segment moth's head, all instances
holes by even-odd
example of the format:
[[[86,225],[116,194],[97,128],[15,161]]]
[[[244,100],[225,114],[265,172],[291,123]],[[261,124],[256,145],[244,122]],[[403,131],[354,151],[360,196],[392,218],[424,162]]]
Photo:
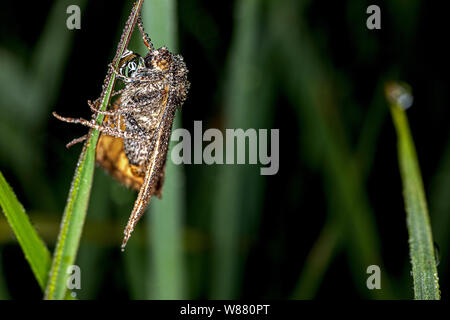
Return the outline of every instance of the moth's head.
[[[160,48],[151,52],[146,56],[145,61],[148,68],[150,68],[162,71],[167,71],[170,67],[170,65],[172,61],[172,56],[171,52],[167,49],[168,48],[164,46]]]
[[[138,70],[142,68],[145,68],[145,62],[143,58],[141,56],[130,51],[127,51],[122,57],[122,58],[119,64],[119,73],[124,76],[128,78],[132,78],[136,76]]]

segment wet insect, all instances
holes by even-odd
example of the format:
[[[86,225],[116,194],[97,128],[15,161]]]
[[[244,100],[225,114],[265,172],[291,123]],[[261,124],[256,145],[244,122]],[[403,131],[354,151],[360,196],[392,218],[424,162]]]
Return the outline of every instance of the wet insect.
[[[137,223],[148,205],[152,195],[161,196],[167,153],[175,111],[182,105],[186,98],[190,84],[187,79],[188,71],[182,57],[171,53],[165,46],[156,50],[144,30],[140,17],[137,23],[145,44],[149,51],[145,58],[128,50],[122,57],[118,73],[110,66],[118,78],[124,82],[125,87],[117,92],[120,97],[105,112],[98,109],[99,100],[93,102],[88,102],[93,113],[93,117],[91,121],[80,118],[66,118],[53,113],[57,119],[70,123],[78,123],[99,130],[101,133],[96,151],[96,161],[114,177],[127,186],[139,191],[138,195],[124,233],[122,248],[124,248]],[[95,119],[97,114],[106,115],[101,125],[96,124]],[[87,135],[72,141],[67,145],[70,146],[86,139]]]

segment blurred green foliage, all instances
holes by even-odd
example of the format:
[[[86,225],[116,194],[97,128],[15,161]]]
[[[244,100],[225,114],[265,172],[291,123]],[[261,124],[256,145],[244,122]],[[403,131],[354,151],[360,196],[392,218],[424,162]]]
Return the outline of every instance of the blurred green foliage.
[[[161,1],[146,0],[143,13],[146,30],[158,46],[164,44],[183,55],[190,71],[191,93],[177,117],[178,125],[191,130],[194,120],[203,120],[203,128],[280,128],[280,169],[276,176],[261,176],[257,165],[194,165],[174,166],[161,201],[154,199],[123,254],[120,250],[121,235],[136,194],[119,185],[98,168],[95,173],[91,198],[77,262],[82,271],[82,289],[76,294],[79,299],[110,298],[324,298],[347,297],[412,299],[413,295],[401,182],[397,165],[396,140],[382,88],[387,79],[401,79],[411,84],[415,93],[414,105],[408,111],[428,199],[434,238],[441,248],[441,263],[438,268],[443,296],[448,280],[448,231],[450,201],[446,192],[450,184],[450,148],[448,126],[448,53],[436,31],[445,27],[445,9],[419,0],[381,2],[382,30],[367,30],[365,23],[369,1],[243,0],[220,3],[195,0],[171,1],[164,10]],[[90,117],[86,99],[96,99],[132,3],[118,5],[104,1],[82,2],[82,30],[68,30],[65,25],[67,1],[33,3],[24,13],[16,3],[5,4],[0,19],[0,168],[23,204],[40,236],[53,249],[80,146],[65,150],[66,142],[85,133],[85,128],[62,124],[50,117],[52,110],[64,115]],[[41,298],[40,290],[4,218],[0,216],[0,298]],[[368,290],[366,268],[375,263],[382,269],[382,290]],[[137,34],[129,48],[145,54]]]

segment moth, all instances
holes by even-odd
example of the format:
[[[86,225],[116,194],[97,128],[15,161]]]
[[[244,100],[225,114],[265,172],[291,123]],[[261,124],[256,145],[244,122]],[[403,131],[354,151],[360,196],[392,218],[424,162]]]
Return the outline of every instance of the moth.
[[[53,112],[56,118],[64,122],[81,124],[100,131],[100,135],[96,150],[96,162],[123,184],[139,192],[124,232],[124,238],[122,244],[123,251],[137,223],[148,206],[153,194],[161,198],[162,187],[164,179],[165,166],[175,111],[180,108],[186,99],[190,84],[187,78],[188,70],[182,56],[174,54],[164,46],[156,50],[149,37],[144,31],[140,16],[137,23],[145,45],[148,49],[147,55],[143,57],[127,49],[121,59],[118,72],[110,65],[111,70],[125,85],[123,89],[113,94],[121,96],[105,111],[99,110],[99,98],[94,102],[87,101],[93,113],[91,122],[82,118],[72,118],[62,117]],[[101,125],[96,124],[95,120],[98,113],[105,116]],[[68,147],[86,139],[86,135],[69,143]]]

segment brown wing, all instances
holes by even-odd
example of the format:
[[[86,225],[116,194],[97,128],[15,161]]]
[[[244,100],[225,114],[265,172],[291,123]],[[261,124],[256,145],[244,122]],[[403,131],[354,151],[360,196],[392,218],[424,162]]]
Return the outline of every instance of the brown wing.
[[[164,106],[159,126],[152,139],[149,157],[146,163],[147,165],[144,181],[135,202],[134,207],[124,232],[125,234],[122,245],[122,249],[124,248],[137,223],[146,209],[150,201],[152,194],[158,193],[157,188],[162,186],[160,184],[164,176],[164,172],[173,121],[176,106],[171,103],[167,88],[167,93],[163,100]]]
[[[144,180],[144,176],[138,168],[133,168],[137,166],[130,165],[124,151],[123,143],[123,139],[109,136],[101,134],[97,145],[96,158],[97,163],[102,167],[113,177],[126,186],[135,190],[139,190]]]
[[[144,181],[146,167],[135,166],[130,164],[124,150],[124,146],[123,139],[101,134],[96,149],[96,163],[103,168],[114,178],[124,185],[137,191],[139,191]],[[161,198],[162,187],[164,178],[164,170],[162,170],[160,178],[155,189],[154,194],[159,198]],[[104,125],[110,124],[111,127],[116,122],[115,119],[116,116],[105,116]],[[113,110],[117,110],[117,106],[115,103]],[[124,125],[121,121],[122,130],[124,130]]]

